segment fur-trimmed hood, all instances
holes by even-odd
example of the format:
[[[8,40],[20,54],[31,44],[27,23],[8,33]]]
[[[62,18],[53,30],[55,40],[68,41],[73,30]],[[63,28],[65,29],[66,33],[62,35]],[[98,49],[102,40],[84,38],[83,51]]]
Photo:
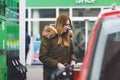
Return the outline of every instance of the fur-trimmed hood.
[[[45,26],[45,27],[43,31],[42,35],[48,38],[49,39],[53,37],[57,34],[57,30],[55,29],[55,25],[53,24],[52,24]]]
[[[52,24],[45,26],[45,28],[43,30],[43,31],[42,35],[49,39],[50,39],[56,35],[58,34],[56,28],[55,30],[55,25],[53,24]],[[71,38],[73,35],[73,34],[72,30],[69,30],[69,34]]]

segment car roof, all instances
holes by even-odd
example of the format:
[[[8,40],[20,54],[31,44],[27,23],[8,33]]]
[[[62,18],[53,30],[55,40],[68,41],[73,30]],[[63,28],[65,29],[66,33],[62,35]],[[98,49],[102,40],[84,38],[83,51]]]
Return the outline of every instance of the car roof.
[[[110,7],[110,8],[102,10],[98,16],[98,18],[104,18],[112,15],[120,14],[120,8],[118,7],[114,4]],[[120,16],[120,15],[119,15],[119,16]]]

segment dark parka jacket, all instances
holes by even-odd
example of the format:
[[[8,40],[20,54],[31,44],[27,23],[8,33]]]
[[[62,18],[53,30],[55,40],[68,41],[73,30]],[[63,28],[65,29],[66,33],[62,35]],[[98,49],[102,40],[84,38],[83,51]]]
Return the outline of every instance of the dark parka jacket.
[[[52,25],[48,26],[45,26],[44,30],[43,31],[41,43],[40,54],[39,58],[41,62],[42,60],[43,64],[43,70],[44,80],[49,80],[50,76],[50,75],[53,71],[53,70],[57,68],[57,63],[59,62],[65,64],[65,63],[69,63],[72,61],[70,60],[75,60],[76,62],[76,58],[75,55],[73,51],[72,41],[70,40],[71,41],[70,46],[71,47],[61,47],[57,45],[58,38],[57,31]]]

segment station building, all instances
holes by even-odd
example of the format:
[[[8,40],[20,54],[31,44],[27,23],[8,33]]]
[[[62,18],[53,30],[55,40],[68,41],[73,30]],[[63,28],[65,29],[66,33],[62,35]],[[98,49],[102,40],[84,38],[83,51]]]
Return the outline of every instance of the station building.
[[[26,9],[25,26],[28,30],[28,32],[32,37],[33,41],[35,41],[36,37],[39,35],[41,38],[42,31],[45,25],[53,24],[58,16],[61,14],[66,14],[71,19],[73,27],[74,37],[73,41],[77,44],[80,44],[83,49],[85,50],[87,47],[87,43],[89,39],[90,34],[93,28],[95,22],[98,17],[98,14],[104,9],[110,8],[112,4],[116,3],[115,4],[118,6],[120,5],[120,2],[117,0],[111,0],[107,1],[105,0],[68,0],[49,0],[26,0]],[[84,54],[84,51],[81,53]]]

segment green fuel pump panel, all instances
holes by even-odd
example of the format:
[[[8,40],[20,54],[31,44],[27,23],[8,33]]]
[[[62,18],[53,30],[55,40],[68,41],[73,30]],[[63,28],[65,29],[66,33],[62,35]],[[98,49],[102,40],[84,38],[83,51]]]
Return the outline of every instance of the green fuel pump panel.
[[[7,64],[6,60],[7,62],[6,57],[6,49],[5,51],[6,45],[6,36],[7,32],[6,34],[5,20],[5,0],[0,0],[0,80],[7,80],[7,68],[8,70],[7,65]]]
[[[19,51],[19,25],[17,21],[18,17],[19,19],[19,13],[18,15],[19,9],[19,1],[17,0],[0,0],[0,80],[9,80],[8,75],[10,74],[8,74],[10,69],[8,63],[9,63],[7,57],[8,54],[10,55],[12,55],[8,53],[12,53],[11,52],[11,51],[18,55],[19,53],[18,49]],[[9,19],[14,19],[13,21]]]

